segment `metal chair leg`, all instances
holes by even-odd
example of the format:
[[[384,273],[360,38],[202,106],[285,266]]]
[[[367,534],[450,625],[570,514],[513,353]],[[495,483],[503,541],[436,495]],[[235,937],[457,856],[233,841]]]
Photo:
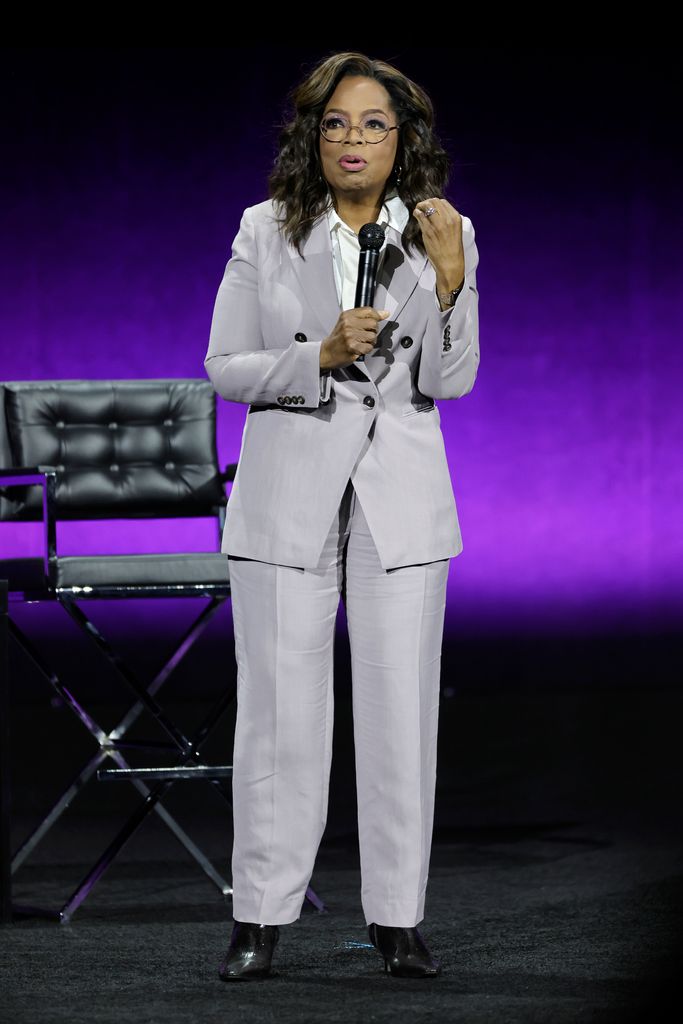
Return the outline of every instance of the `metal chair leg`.
[[[76,715],[100,746],[100,750],[92,757],[65,790],[38,826],[23,843],[11,860],[11,872],[15,873],[105,760],[109,757],[124,769],[130,766],[116,748],[111,745],[112,733],[106,734],[82,707],[51,669],[47,665],[37,649],[16,624],[12,623],[15,639],[66,704]],[[232,892],[230,886],[216,870],[206,856],[168,811],[161,804],[155,803],[154,808],[164,822],[223,894]],[[136,702],[113,731],[121,738],[143,709],[142,702]],[[216,715],[216,720],[234,698],[234,694],[226,691],[209,717]],[[170,674],[169,661],[156,676],[152,684],[157,690]],[[133,785],[144,798],[149,792],[148,786],[135,779]],[[193,627],[178,647],[188,648],[187,637],[198,632]]]
[[[52,671],[44,663],[39,653],[18,627],[11,623],[17,640],[66,704],[77,716],[100,746],[100,750],[84,767],[40,825],[24,844],[14,859],[13,869],[16,870],[59,817],[106,757],[110,757],[123,769],[129,768],[118,747],[126,745],[122,737],[145,709],[153,715],[171,738],[178,754],[185,763],[199,757],[198,749],[235,696],[235,691],[224,693],[202,723],[193,741],[189,740],[174,724],[153,698],[175,667],[203,630],[224,599],[213,599],[184,635],[169,658],[146,688],[74,602],[59,598],[62,604],[84,632],[92,638],[138,698],[110,733],[105,733]],[[153,809],[225,896],[233,893],[230,884],[216,871],[211,862],[159,801],[171,782],[150,790],[142,781],[131,780],[143,797],[143,801],[59,911],[53,912],[37,908],[15,908],[15,912],[57,918],[63,922],[69,920],[107,869],[121,849]],[[306,896],[320,912],[325,910],[324,904],[309,885]],[[232,806],[230,798],[217,779],[213,787]]]
[[[47,665],[36,647],[16,624],[10,620],[10,627],[18,643],[64,702],[76,715],[100,746],[100,751],[89,760],[65,790],[38,826],[27,838],[10,861],[12,873],[16,872],[76,796],[85,786],[100,765],[107,757],[111,757],[123,768],[128,767],[127,763],[112,744],[112,732],[122,737],[144,707],[141,702],[136,702],[113,731],[107,734],[82,707],[55,673]],[[157,804],[157,812],[190,852],[197,847],[181,827],[164,808]],[[158,689],[170,674],[168,662],[157,675],[151,685]],[[224,709],[234,698],[234,693],[228,693],[222,697],[219,703]],[[135,786],[143,796],[148,791],[142,783]],[[206,858],[202,853],[199,861],[203,868]],[[221,878],[219,886],[223,890],[224,883]]]
[[[11,894],[11,839],[10,832],[11,814],[9,730],[9,675],[8,652],[9,643],[8,626],[8,581],[0,578],[0,923],[6,923],[12,919]]]

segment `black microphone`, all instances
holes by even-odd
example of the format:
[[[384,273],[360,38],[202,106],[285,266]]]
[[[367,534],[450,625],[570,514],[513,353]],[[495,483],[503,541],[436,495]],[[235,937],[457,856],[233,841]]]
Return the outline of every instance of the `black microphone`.
[[[384,228],[376,222],[369,222],[362,226],[358,234],[360,248],[357,283],[354,308],[358,308],[373,305],[380,250],[384,242],[385,234]],[[364,360],[365,356],[361,353],[355,362]]]

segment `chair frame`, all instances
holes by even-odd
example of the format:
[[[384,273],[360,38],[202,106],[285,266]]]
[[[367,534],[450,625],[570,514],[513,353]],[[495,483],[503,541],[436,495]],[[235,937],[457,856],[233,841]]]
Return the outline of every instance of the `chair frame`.
[[[233,892],[231,886],[160,801],[176,781],[203,779],[208,782],[231,808],[231,797],[224,780],[232,777],[232,765],[213,766],[202,764],[200,748],[236,696],[236,686],[222,694],[191,738],[178,728],[155,699],[160,689],[230,595],[230,583],[147,584],[78,586],[57,586],[58,577],[56,488],[58,471],[52,466],[0,468],[0,494],[11,488],[42,485],[44,541],[43,552],[44,589],[11,591],[7,581],[0,579],[0,714],[9,710],[8,647],[11,635],[66,706],[72,711],[98,745],[97,751],[90,757],[12,857],[10,849],[9,721],[5,712],[0,730],[0,856],[4,864],[0,872],[0,921],[8,922],[18,917],[45,917],[68,923],[126,843],[153,809],[225,898]],[[92,777],[100,781],[128,781],[143,798],[59,910],[12,904],[12,877]],[[89,637],[135,697],[114,728],[106,733],[46,662],[38,648],[9,615],[10,603],[31,603],[57,600],[83,633]],[[207,597],[211,600],[178,641],[169,657],[146,685],[116,651],[82,609],[79,602],[110,597],[119,599],[149,597]],[[168,741],[126,741],[126,733],[145,710],[168,735]],[[165,751],[179,759],[173,765],[162,767],[131,767],[123,754],[127,749]],[[326,912],[326,906],[309,885],[305,896],[319,912]],[[232,463],[219,476],[223,483],[234,480],[238,464]],[[225,522],[225,504],[215,508],[220,538]],[[115,762],[117,768],[101,768],[107,760]]]

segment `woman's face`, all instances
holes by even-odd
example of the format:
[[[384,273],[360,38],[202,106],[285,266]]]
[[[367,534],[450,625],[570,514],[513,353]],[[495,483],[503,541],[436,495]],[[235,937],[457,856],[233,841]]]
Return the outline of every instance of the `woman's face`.
[[[357,127],[352,127],[342,142],[330,142],[320,133],[320,153],[323,175],[337,197],[347,197],[357,201],[366,197],[369,202],[377,201],[393,169],[398,145],[398,131],[390,131],[384,140],[378,143],[369,143],[361,137]],[[342,78],[326,104],[321,120],[339,114],[351,125],[357,126],[376,113],[391,127],[398,123],[387,91],[379,82],[365,76],[353,75]],[[341,157],[350,155],[362,158],[365,163],[345,166],[339,162]]]

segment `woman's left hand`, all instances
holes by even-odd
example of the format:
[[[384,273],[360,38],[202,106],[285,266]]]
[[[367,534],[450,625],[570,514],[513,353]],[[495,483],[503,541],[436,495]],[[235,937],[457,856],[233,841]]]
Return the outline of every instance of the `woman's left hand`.
[[[462,233],[462,216],[447,200],[439,198],[430,198],[417,203],[413,213],[419,223],[425,248],[436,273],[438,291],[445,292],[457,289],[463,281],[465,274],[465,263]],[[425,211],[433,207],[435,212],[428,217]]]

